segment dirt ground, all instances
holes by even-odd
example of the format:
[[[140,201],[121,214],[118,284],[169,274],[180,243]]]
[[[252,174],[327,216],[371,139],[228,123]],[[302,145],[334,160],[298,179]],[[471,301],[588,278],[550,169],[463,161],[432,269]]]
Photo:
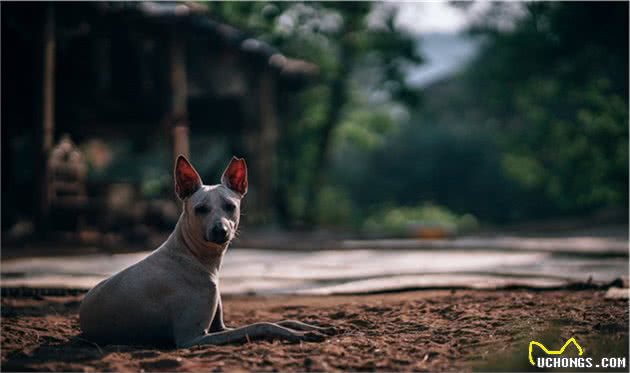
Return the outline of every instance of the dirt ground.
[[[77,313],[82,296],[24,298],[6,297],[2,298],[1,371],[285,371],[329,371],[340,370],[363,371],[470,371],[474,370],[519,371],[535,369],[527,361],[528,341],[535,339],[554,349],[559,348],[569,337],[575,337],[584,349],[585,356],[592,356],[597,362],[601,356],[616,356],[628,358],[628,301],[605,300],[602,291],[590,290],[572,291],[481,291],[460,290],[456,291],[423,291],[363,296],[315,297],[224,297],[226,325],[237,326],[257,321],[292,319],[336,327],[340,332],[322,342],[294,344],[277,341],[254,341],[240,345],[199,347],[181,350],[119,345],[99,346],[81,338]]]

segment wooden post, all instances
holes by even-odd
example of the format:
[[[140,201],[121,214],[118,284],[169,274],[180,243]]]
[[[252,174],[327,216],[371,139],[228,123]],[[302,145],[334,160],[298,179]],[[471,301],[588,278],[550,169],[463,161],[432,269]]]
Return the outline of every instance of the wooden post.
[[[174,28],[172,33],[170,49],[171,59],[170,73],[171,89],[171,111],[170,116],[172,128],[174,158],[181,154],[189,158],[189,130],[187,118],[187,85],[185,51],[185,41]]]
[[[244,130],[243,137],[243,145],[246,150],[245,154],[249,168],[248,172],[250,189],[246,201],[248,213],[246,217],[248,223],[263,224],[272,222],[275,217],[276,207],[275,184],[276,170],[275,165],[276,159],[279,121],[277,113],[277,98],[276,77],[273,71],[268,68],[248,70],[248,89],[242,103],[242,109],[247,125]]]
[[[39,201],[37,222],[40,230],[45,233],[49,207],[48,190],[47,159],[53,146],[54,139],[55,111],[55,65],[56,51],[55,18],[53,4],[49,3],[46,8],[45,15],[45,22],[43,30],[43,64],[42,87],[42,121],[41,146],[39,150],[38,175],[35,176],[40,178],[38,184],[38,196],[37,200]]]
[[[52,149],[54,138],[54,107],[55,99],[54,95],[55,87],[55,54],[56,50],[55,29],[55,22],[53,4],[48,4],[46,15],[46,21],[44,29],[44,38],[45,42],[44,49],[43,97],[43,151],[48,152]]]

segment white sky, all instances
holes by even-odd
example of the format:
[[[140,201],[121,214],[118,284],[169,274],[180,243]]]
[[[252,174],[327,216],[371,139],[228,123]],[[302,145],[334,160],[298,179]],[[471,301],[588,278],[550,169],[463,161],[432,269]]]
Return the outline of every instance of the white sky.
[[[446,1],[426,1],[424,2],[403,2],[392,4],[398,7],[399,11],[395,21],[398,26],[416,34],[437,32],[448,33],[454,33],[462,30],[468,25],[469,21],[488,7],[490,3],[483,1],[478,1],[471,4],[468,10],[463,10],[452,6]]]

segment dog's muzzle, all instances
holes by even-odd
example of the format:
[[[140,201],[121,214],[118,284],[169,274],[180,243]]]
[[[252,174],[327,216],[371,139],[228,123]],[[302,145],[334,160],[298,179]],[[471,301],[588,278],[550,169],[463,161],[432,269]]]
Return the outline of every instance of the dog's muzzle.
[[[222,223],[216,223],[210,231],[208,237],[210,242],[221,245],[226,243],[229,239],[229,232],[227,227]]]

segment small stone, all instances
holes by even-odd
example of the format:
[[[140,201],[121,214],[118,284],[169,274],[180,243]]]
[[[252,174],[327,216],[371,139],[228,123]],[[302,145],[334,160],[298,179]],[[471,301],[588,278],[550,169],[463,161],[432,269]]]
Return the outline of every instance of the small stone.
[[[626,288],[610,287],[612,288],[609,288],[605,295],[605,299],[629,299],[630,297],[630,289]]]

